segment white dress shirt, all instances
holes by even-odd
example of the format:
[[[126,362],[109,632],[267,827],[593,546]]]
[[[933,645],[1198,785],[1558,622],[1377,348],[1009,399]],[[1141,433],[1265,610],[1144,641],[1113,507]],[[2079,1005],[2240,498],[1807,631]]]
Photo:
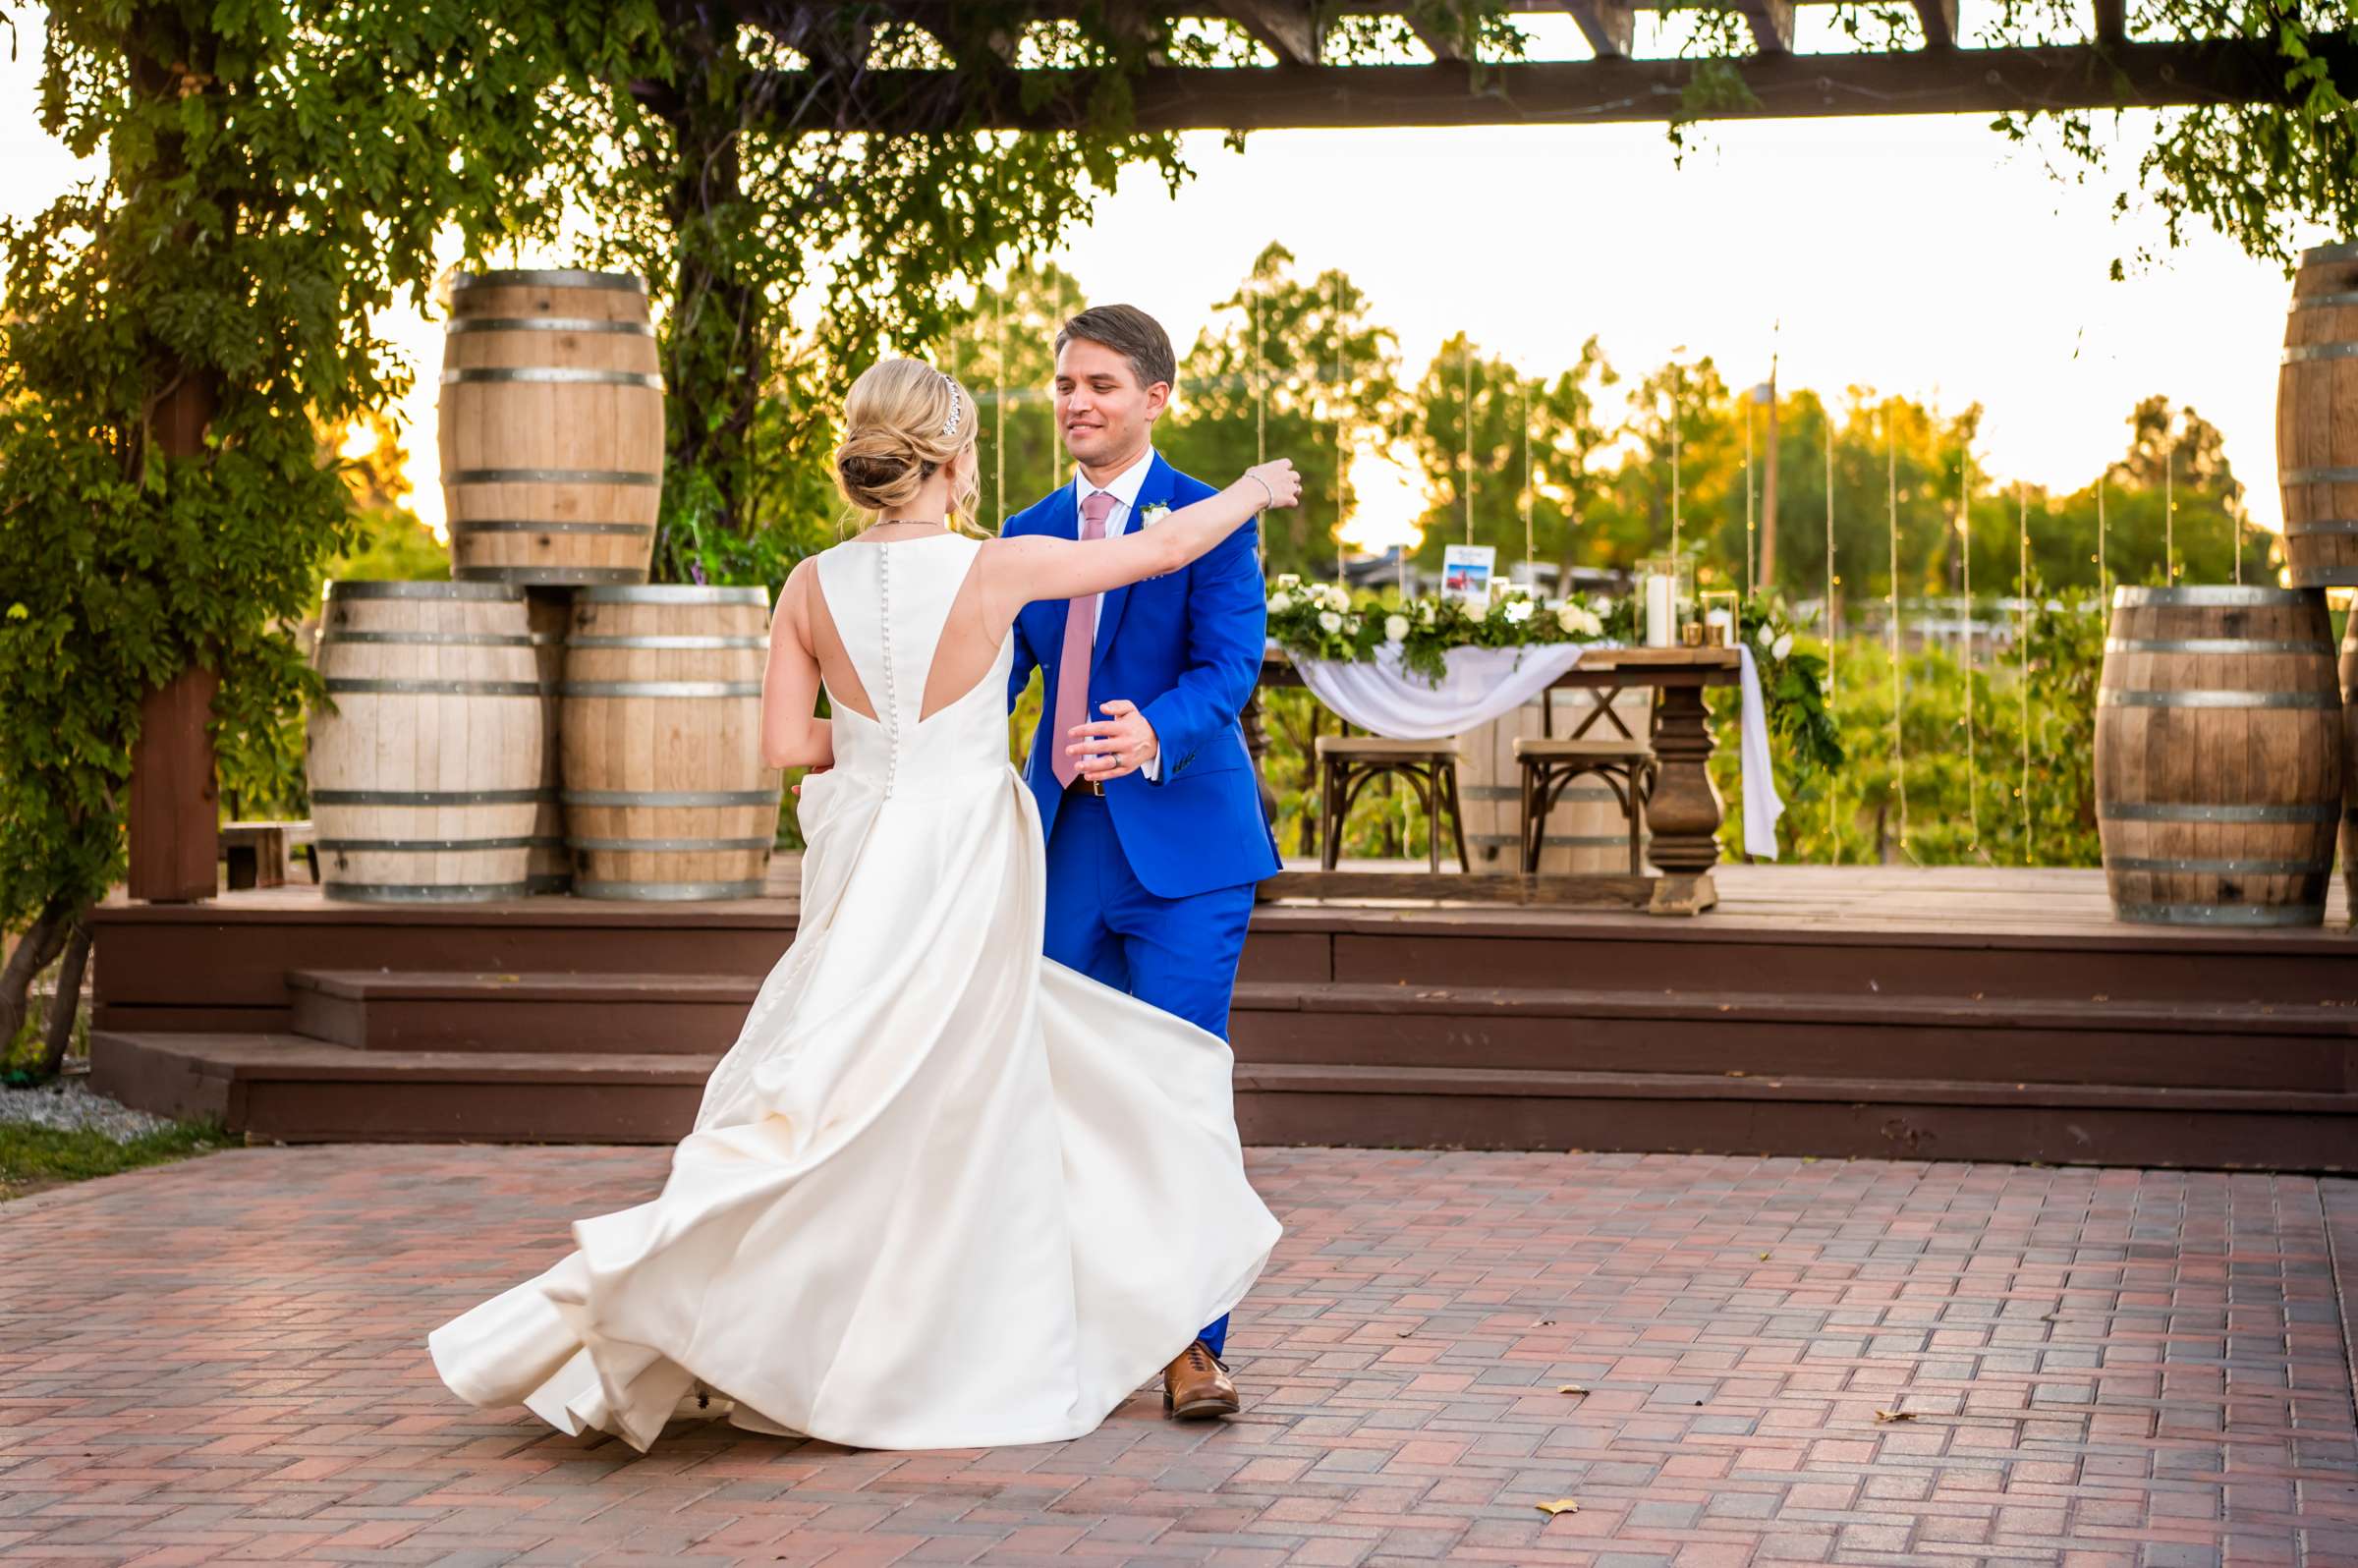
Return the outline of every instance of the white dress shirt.
[[[1082,504],[1093,494],[1103,492],[1113,497],[1114,505],[1105,522],[1106,537],[1121,535],[1130,527],[1137,510],[1136,501],[1157,453],[1150,446],[1133,464],[1102,486],[1093,483],[1077,465],[1073,481],[1078,537]],[[1138,769],[1150,782],[1159,779],[1159,744],[1155,756]],[[1103,593],[1091,599],[1091,624],[1094,634],[1101,625]]]

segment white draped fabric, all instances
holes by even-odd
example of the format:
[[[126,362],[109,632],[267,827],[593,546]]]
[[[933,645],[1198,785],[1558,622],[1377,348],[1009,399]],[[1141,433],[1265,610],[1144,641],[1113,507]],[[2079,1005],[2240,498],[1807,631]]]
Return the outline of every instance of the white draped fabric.
[[[1432,740],[1455,736],[1513,711],[1576,666],[1585,650],[1580,644],[1548,644],[1519,648],[1458,647],[1444,654],[1445,673],[1437,685],[1403,669],[1398,644],[1379,646],[1373,661],[1353,662],[1296,658],[1295,665],[1313,696],[1346,721],[1378,736],[1399,740]],[[1741,645],[1740,750],[1745,852],[1769,861],[1777,857],[1775,826],[1783,808],[1774,786],[1762,690],[1752,649]]]
[[[735,1424],[871,1448],[974,1448],[1067,1439],[1086,1433],[1247,1292],[1279,1232],[1247,1181],[1232,1113],[1232,1053],[1218,1037],[1041,957],[1045,870],[1034,797],[1007,763],[1004,691],[1010,651],[962,699],[920,718],[931,653],[978,543],[949,534],[897,542],[841,545],[817,558],[824,599],[879,718],[835,703],[835,766],[804,782],[802,924],[713,1076],[660,1196],[574,1225],[575,1253],[430,1335],[433,1364],[458,1396],[486,1408],[520,1403],[567,1433],[602,1428],[645,1450],[697,1383],[732,1402]]]

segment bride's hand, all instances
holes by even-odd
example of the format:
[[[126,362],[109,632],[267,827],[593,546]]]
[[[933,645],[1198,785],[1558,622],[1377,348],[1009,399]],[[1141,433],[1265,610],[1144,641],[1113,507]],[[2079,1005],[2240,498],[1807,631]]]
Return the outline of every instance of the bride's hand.
[[[1303,483],[1289,459],[1277,459],[1249,468],[1240,483],[1253,483],[1255,488],[1266,490],[1266,509],[1283,509],[1299,505]]]

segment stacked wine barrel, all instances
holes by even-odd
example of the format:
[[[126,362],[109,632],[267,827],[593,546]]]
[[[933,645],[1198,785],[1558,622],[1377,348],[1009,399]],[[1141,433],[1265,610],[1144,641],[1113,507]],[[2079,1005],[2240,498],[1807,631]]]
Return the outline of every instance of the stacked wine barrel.
[[[2278,465],[2290,584],[2305,588],[2358,585],[2358,244],[2344,244],[2306,251],[2295,280],[2280,367],[2277,412]]]
[[[342,582],[329,585],[315,658],[331,704],[309,716],[308,769],[323,892],[332,899],[367,902],[475,902],[522,895],[541,775],[541,700],[523,593],[498,584]]]
[[[767,596],[758,587],[647,586],[587,588],[576,594],[562,687],[563,804],[577,894],[638,901],[752,897],[761,894],[777,821],[781,780],[759,758],[760,696],[767,639]]]
[[[549,586],[643,584],[648,573],[662,476],[664,399],[644,285],[628,275],[574,271],[503,271],[460,276],[453,285],[439,407],[439,447],[456,578]]]
[[[2100,832],[2108,886],[2117,916],[2124,921],[2243,926],[2316,924],[2323,919],[2342,807],[2345,738],[2329,613],[2319,590],[2224,586],[2117,588],[2099,696],[2095,759]]]

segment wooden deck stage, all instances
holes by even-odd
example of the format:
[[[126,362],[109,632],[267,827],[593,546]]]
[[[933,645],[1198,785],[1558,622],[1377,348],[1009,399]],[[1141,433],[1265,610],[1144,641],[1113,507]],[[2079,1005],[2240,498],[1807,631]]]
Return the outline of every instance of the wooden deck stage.
[[[2096,870],[1737,866],[1717,869],[1721,907],[1695,920],[1595,910],[1405,904],[1264,904],[1257,914],[1233,1011],[1240,1127],[1252,1144],[1754,1152],[2335,1171],[2358,1169],[2358,940],[2338,887],[2324,930],[2204,930],[2114,924]],[[107,906],[96,921],[94,1084],[137,1106],[216,1115],[256,1141],[669,1142],[689,1125],[703,1080],[796,925],[795,863],[781,860],[763,899],[661,907],[556,898],[426,909],[328,904],[308,886],[231,894],[199,907]]]

